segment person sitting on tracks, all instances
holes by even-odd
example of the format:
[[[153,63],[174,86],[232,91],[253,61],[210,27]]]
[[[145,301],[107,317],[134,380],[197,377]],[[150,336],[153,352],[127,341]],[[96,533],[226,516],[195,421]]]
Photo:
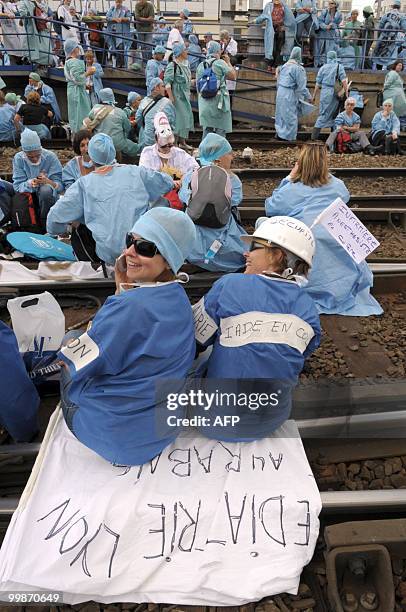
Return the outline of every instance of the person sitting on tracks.
[[[88,118],[83,121],[84,126],[92,130],[95,134],[102,133],[109,135],[112,139],[117,153],[121,158],[122,154],[132,158],[137,156],[140,151],[140,145],[128,139],[129,134],[132,126],[125,112],[116,106],[114,94],[111,88],[104,88],[99,91],[99,96],[100,102],[93,107],[89,114]]]
[[[63,413],[68,427],[81,442],[110,462],[121,465],[140,465],[155,457],[176,438],[179,429],[166,425],[166,404],[160,403],[156,387],[162,378],[181,382],[186,377],[195,356],[193,317],[189,301],[177,275],[195,239],[195,229],[191,220],[182,212],[160,207],[148,211],[133,225],[131,231],[121,237],[126,247],[116,263],[116,295],[108,298],[97,314],[89,331],[61,348],[60,356],[69,368],[62,368],[61,385],[61,400]],[[86,346],[91,350],[82,355],[76,346]]]
[[[139,144],[143,146],[150,146],[155,144],[155,137],[154,118],[157,113],[161,111],[165,112],[173,131],[174,130],[176,121],[176,112],[173,103],[165,95],[165,86],[163,80],[159,78],[156,78],[151,81],[147,90],[147,96],[143,98],[136,112],[136,121],[139,128]]]
[[[53,112],[53,118],[56,123],[61,122],[61,113],[56,96],[52,87],[42,82],[40,75],[32,71],[29,75],[29,81],[24,91],[24,97],[27,101],[28,94],[33,91],[37,92],[40,96],[41,104]]]
[[[376,152],[383,153],[387,155],[394,154],[404,154],[400,145],[400,123],[399,119],[393,110],[393,100],[389,98],[383,102],[383,110],[376,113],[372,119],[370,139],[372,144],[375,148]]]
[[[47,124],[48,118],[52,117],[53,113],[41,104],[40,95],[36,92],[32,91],[27,96],[27,103],[21,106],[14,118],[14,123],[17,131],[20,132],[26,127],[33,131],[37,132],[41,140],[51,140],[51,134]]]
[[[365,316],[382,314],[382,309],[370,292],[373,282],[373,276],[365,260],[358,265],[351,257],[335,240],[322,225],[318,224],[314,229],[316,240],[316,253],[306,290],[314,300],[319,312],[323,314],[335,314],[355,316]],[[330,175],[328,167],[327,151],[322,144],[304,145],[294,167],[288,176],[282,180],[279,186],[265,202],[266,215],[270,217],[286,214],[311,226],[315,219],[337,198],[341,198],[347,204],[351,196],[342,180]]]
[[[15,334],[4,322],[0,321],[0,370],[4,375],[4,383],[7,371],[7,384],[3,384],[0,402],[0,427],[4,427],[16,442],[29,442],[34,437],[38,430],[37,414],[40,400],[35,386],[29,377],[19,350]]]
[[[214,345],[206,364],[208,380],[224,381],[227,393],[255,392],[257,399],[260,394],[274,392],[277,399],[276,405],[262,404],[248,410],[239,402],[235,405],[231,402],[215,409],[241,416],[237,427],[203,428],[202,432],[210,438],[239,441],[250,441],[268,436],[290,417],[292,388],[296,385],[305,360],[319,345],[321,334],[319,316],[313,300],[302,288],[313,261],[315,242],[312,232],[304,223],[285,216],[279,216],[272,219],[259,218],[253,235],[242,235],[242,240],[250,246],[245,254],[246,265],[245,274],[228,274],[218,280],[200,302],[193,307],[195,318],[195,332],[198,350]],[[213,423],[213,408],[209,414]]]
[[[64,189],[66,190],[81,177],[91,173],[96,168],[88,153],[88,144],[91,137],[91,131],[85,130],[80,130],[74,135],[73,142],[73,149],[76,154],[76,156],[66,163],[63,168],[62,177]]]
[[[167,201],[161,197],[172,189],[174,184],[170,176],[134,165],[118,165],[115,160],[116,152],[111,137],[103,133],[93,136],[88,145],[88,153],[96,168],[93,172],[78,179],[59,200],[48,216],[47,227],[48,232],[54,235],[66,233],[68,224],[77,221],[81,224],[76,232],[83,243],[83,236],[87,236],[84,252],[73,247],[79,260],[92,260],[91,254],[108,264],[113,265],[116,259],[122,251],[125,242],[124,237],[141,215],[154,205],[168,205]]]
[[[16,138],[16,130],[14,120],[16,112],[15,105],[10,104],[6,102],[6,98],[4,92],[0,90],[0,142],[15,142]]]
[[[338,134],[342,133],[349,136],[348,141],[352,144],[359,144],[360,151],[371,155],[375,154],[374,148],[371,145],[366,134],[360,129],[361,121],[360,116],[353,111],[357,101],[352,97],[348,97],[345,102],[345,110],[337,115],[334,121],[334,131],[330,133],[326,141],[326,145],[331,153],[334,153],[335,149],[335,145]],[[348,145],[346,145],[348,150]]]
[[[29,192],[37,196],[40,213],[41,223],[45,227],[47,216],[51,208],[55,203],[63,189],[62,178],[62,166],[56,154],[41,147],[41,143],[40,138],[36,132],[26,128],[21,135],[21,144],[22,150],[15,155],[13,159],[13,186],[15,191],[20,193]]]
[[[233,156],[232,147],[224,137],[214,133],[209,133],[200,144],[199,149],[200,162],[203,168],[188,172],[184,177],[179,195],[180,199],[186,206],[188,213],[196,223],[197,238],[194,246],[188,258],[189,262],[204,269],[212,271],[234,272],[240,270],[244,265],[244,247],[239,237],[246,233],[239,223],[238,207],[243,198],[241,181],[231,170]],[[218,207],[226,210],[226,217],[218,220],[216,216],[216,205],[212,205],[213,197],[217,200]]]

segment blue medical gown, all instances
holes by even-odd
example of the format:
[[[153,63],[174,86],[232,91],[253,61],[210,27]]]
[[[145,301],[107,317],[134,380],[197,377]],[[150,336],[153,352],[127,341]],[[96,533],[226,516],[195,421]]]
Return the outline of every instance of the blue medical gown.
[[[13,331],[4,323],[0,320],[0,371],[8,378],[3,380],[2,391],[0,398],[0,424],[6,428],[9,433],[16,441],[25,442],[30,441],[38,430],[37,413],[40,402],[39,396],[33,383],[28,376],[23,360],[20,354],[16,338]]]
[[[61,113],[57,99],[55,94],[53,88],[48,85],[44,83],[41,90],[39,92],[41,96],[41,103],[50,105],[54,114],[54,122],[61,122]],[[25,100],[28,94],[33,91],[39,91],[33,86],[28,84],[25,88],[24,95]]]
[[[16,112],[16,108],[6,103],[0,106],[0,141],[5,142],[14,140],[16,135],[16,131],[14,123],[14,119]]]
[[[316,56],[315,60],[316,66],[321,66],[326,60],[327,53],[330,51],[337,51],[340,40],[340,32],[339,27],[342,21],[342,14],[337,10],[332,18],[331,14],[327,8],[322,10],[318,18],[318,23],[319,29],[316,38]],[[326,29],[330,25],[331,29]]]
[[[197,44],[190,43],[188,49],[188,60],[190,68],[193,73],[195,73],[199,64],[201,63],[202,59],[202,51],[200,45],[195,45]],[[193,55],[190,54],[193,53]]]
[[[305,290],[314,300],[319,313],[358,316],[378,315],[384,312],[370,292],[373,282],[373,276],[366,262],[356,263],[321,224],[317,224],[312,230],[316,238],[316,250],[312,267]],[[265,201],[266,216],[288,215],[303,222],[310,227],[318,215],[323,212],[338,196],[347,204],[350,196],[344,182],[332,176],[330,181],[326,186],[312,188],[300,182],[293,183],[287,178],[283,179],[278,188],[274,190],[272,196]]]
[[[341,126],[353,127],[353,126],[361,123],[361,119],[359,115],[354,112],[349,116],[346,111],[343,111],[337,115],[334,121],[334,128],[336,129]]]
[[[233,379],[235,390],[245,388],[238,383],[247,379],[255,379],[252,390],[257,392],[277,385],[276,389],[284,389],[275,408],[268,407],[262,414],[250,414],[234,405],[234,413],[243,415],[239,429],[232,432],[217,428],[204,429],[205,435],[218,439],[250,440],[265,437],[280,426],[290,416],[292,387],[296,385],[305,360],[319,345],[321,334],[319,316],[313,301],[295,282],[272,276],[253,274],[229,274],[218,280],[200,302],[194,306],[197,342],[204,346],[214,345],[207,363],[207,379]],[[224,407],[218,407],[218,413],[224,412]],[[209,414],[213,418],[213,409]]]
[[[341,42],[341,47],[337,51],[337,56],[340,62],[345,69],[351,70],[355,70],[356,66],[356,55],[354,47],[345,42]]]
[[[127,7],[123,6],[119,7],[113,6],[109,8],[106,14],[107,32],[106,40],[110,51],[114,51],[122,47],[124,50],[128,50],[131,46],[132,42],[131,28],[130,24],[131,18],[131,12]],[[124,18],[129,20],[129,21],[118,23],[111,20],[116,18]]]
[[[165,420],[169,413],[164,405],[156,401],[156,384],[163,379],[185,379],[195,354],[194,326],[190,303],[182,286],[174,282],[156,286],[135,288],[113,297],[109,297],[97,314],[89,331],[80,338],[91,351],[81,359],[81,352],[63,349],[59,356],[68,364],[72,380],[68,398],[79,407],[73,417],[73,431],[80,441],[110,462],[122,465],[137,465],[145,463],[157,455],[177,437],[178,428],[165,426]]]
[[[141,146],[149,146],[154,145],[156,141],[155,136],[154,117],[159,112],[164,112],[166,115],[173,131],[175,129],[176,117],[176,112],[173,103],[167,98],[163,96],[146,114],[144,119],[143,116],[143,111],[154,99],[150,97],[145,97],[141,102],[136,112],[136,116],[137,126],[139,126],[139,136],[138,141]]]
[[[13,159],[13,186],[15,191],[20,192],[36,192],[37,188],[32,187],[27,181],[37,177],[41,173],[46,174],[49,179],[57,183],[57,188],[53,190],[55,196],[63,190],[62,179],[62,166],[58,158],[54,152],[42,148],[41,157],[41,163],[37,166],[32,164],[26,159],[23,151],[17,152]]]
[[[380,31],[373,55],[373,61],[380,65],[386,66],[392,63],[397,58],[401,32],[406,32],[406,16],[397,9],[396,8],[392,8],[381,18],[378,26]]]
[[[77,180],[56,203],[51,209],[47,218],[47,231],[52,234],[65,233],[68,222],[75,221],[85,223],[92,233],[96,243],[96,253],[106,263],[113,264],[125,247],[125,237],[139,217],[145,212],[165,194],[173,188],[173,181],[169,176],[146,168],[129,165],[115,165],[108,172],[101,174],[94,172]]]
[[[295,3],[295,9],[298,10],[298,9],[311,8],[311,13],[297,13],[296,18],[296,22],[299,23],[305,21],[310,16],[312,20],[312,28],[317,30],[318,24],[317,9],[317,5],[316,0],[297,0]]]
[[[334,122],[334,118],[338,109],[339,101],[334,91],[334,86],[338,72],[338,78],[342,81],[346,78],[346,74],[342,65],[336,62],[324,64],[319,70],[316,78],[316,82],[321,88],[319,107],[319,114],[314,127],[319,128],[332,127]]]
[[[82,176],[80,170],[77,157],[73,157],[69,162],[67,162],[63,168],[62,174],[62,178],[64,190],[66,190]]]
[[[191,263],[207,270],[214,271],[234,272],[242,268],[245,264],[245,260],[243,254],[247,247],[240,239],[240,235],[246,235],[246,231],[237,222],[232,213],[228,222],[223,228],[209,228],[197,225],[195,226],[197,236],[195,244],[187,259]],[[243,198],[241,181],[235,174],[231,174],[232,197],[231,202],[233,208],[237,209]],[[192,174],[191,171],[184,176],[179,196],[180,200],[187,205],[191,194],[190,185]],[[205,257],[214,240],[219,240],[222,244],[221,248],[212,259],[208,259],[207,263],[205,263]]]
[[[91,93],[91,102],[92,106],[100,102],[99,95],[100,90],[104,87],[102,80],[102,78],[104,75],[104,71],[101,65],[96,61],[93,65],[97,71],[92,75],[93,81],[93,90]]]
[[[400,122],[398,116],[392,110],[388,117],[384,117],[383,111],[378,111],[374,116],[371,124],[372,136],[376,135],[376,132],[384,130],[386,135],[390,135],[395,131],[399,136],[400,130]]]
[[[263,13],[256,18],[255,23],[260,24],[265,23],[264,45],[265,49],[265,58],[269,60],[273,60],[274,38],[274,29],[272,20],[273,2],[268,2],[263,9]],[[285,30],[285,41],[280,53],[284,59],[288,58],[293,47],[296,30],[296,21],[292,11],[288,5],[282,0],[281,3],[284,8],[284,19],[283,23]]]
[[[311,99],[311,95],[307,87],[307,79],[305,69],[295,62],[289,61],[280,68],[278,76],[277,86],[276,107],[275,126],[278,137],[285,140],[295,140],[297,135],[298,125],[298,119],[300,115],[300,100],[306,101]]]
[[[147,91],[149,87],[149,84],[153,79],[158,77],[161,78],[161,73],[163,74],[167,65],[167,62],[161,62],[155,59],[150,59],[147,63],[145,73],[146,85]]]

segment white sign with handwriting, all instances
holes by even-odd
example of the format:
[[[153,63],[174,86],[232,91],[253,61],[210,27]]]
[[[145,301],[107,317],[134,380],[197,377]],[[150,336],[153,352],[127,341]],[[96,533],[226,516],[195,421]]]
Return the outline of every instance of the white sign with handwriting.
[[[226,443],[207,439],[192,432],[183,435],[148,464],[133,467],[113,466],[85,447],[70,433],[59,411],[53,417],[31,477],[10,525],[0,553],[0,592],[10,589],[25,591],[40,590],[63,591],[66,604],[91,600],[102,602],[145,602],[205,605],[239,605],[281,592],[296,593],[302,569],[311,559],[318,534],[321,499],[294,422],[289,420],[273,436],[251,443]]]

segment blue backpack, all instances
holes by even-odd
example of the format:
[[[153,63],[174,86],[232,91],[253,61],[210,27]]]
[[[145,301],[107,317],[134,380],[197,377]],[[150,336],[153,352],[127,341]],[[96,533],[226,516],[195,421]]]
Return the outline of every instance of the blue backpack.
[[[40,235],[28,232],[12,232],[7,235],[7,240],[12,247],[30,257],[40,260],[73,261],[77,260],[74,254],[71,246],[66,244],[47,235]]]
[[[197,84],[197,90],[203,98],[212,98],[216,96],[218,92],[219,86],[219,82],[217,77],[212,67],[213,62],[210,64],[204,61],[204,70],[202,76],[198,79]]]

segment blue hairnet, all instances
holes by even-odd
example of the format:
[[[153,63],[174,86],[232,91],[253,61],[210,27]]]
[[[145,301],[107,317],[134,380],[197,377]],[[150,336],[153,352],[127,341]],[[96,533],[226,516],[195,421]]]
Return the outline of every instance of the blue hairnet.
[[[100,90],[98,95],[99,95],[100,102],[112,105],[115,105],[116,103],[115,99],[114,94],[111,88],[104,88]]]
[[[401,1],[399,0],[393,0],[392,6],[396,6],[400,7],[401,5]]]
[[[99,165],[110,165],[115,161],[116,151],[111,137],[103,133],[98,133],[90,139],[88,146],[88,153],[92,161]]]
[[[208,165],[222,157],[224,155],[232,151],[232,148],[229,142],[223,137],[215,133],[209,133],[200,144],[199,149],[199,157],[201,165]]]
[[[186,47],[185,46],[183,43],[175,43],[172,49],[173,57],[176,58],[184,51]]]
[[[216,41],[210,41],[207,46],[207,54],[208,56],[213,55],[217,55],[215,54],[221,53],[221,44]]]
[[[132,104],[135,100],[140,99],[141,99],[141,95],[134,91],[130,91],[128,94],[127,98],[127,102],[128,104]]]
[[[294,60],[301,64],[302,60],[301,48],[296,46],[295,48],[294,46],[291,52],[290,57],[289,59]]]
[[[382,106],[386,104],[391,104],[393,108],[394,103],[392,98],[388,98],[383,102]]]
[[[190,34],[189,39],[190,44],[199,45],[199,41],[198,37],[194,34]]]
[[[154,56],[156,54],[160,54],[165,55],[166,51],[165,47],[162,45],[158,45],[154,48],[153,52]]]
[[[74,50],[80,46],[78,41],[73,39],[74,38],[68,38],[64,43],[64,48],[65,56],[68,58]]]
[[[139,218],[132,228],[132,232],[147,240],[154,242],[163,258],[167,261],[172,271],[176,274],[188,256],[192,249],[196,240],[196,230],[193,222],[189,216],[183,212],[165,207],[157,207],[149,210]]]
[[[158,78],[160,77],[156,77],[150,80],[147,90],[147,94],[150,95],[151,95],[152,91],[159,85],[164,84],[162,79]]]
[[[336,61],[337,61],[337,54],[336,52],[332,50],[327,53],[327,61],[328,63],[332,63]]]
[[[26,152],[33,151],[37,151],[41,149],[41,142],[38,133],[32,130],[25,128],[21,135],[21,144],[22,150]]]
[[[185,16],[187,19],[190,15],[190,10],[187,8],[183,8],[181,11]]]

